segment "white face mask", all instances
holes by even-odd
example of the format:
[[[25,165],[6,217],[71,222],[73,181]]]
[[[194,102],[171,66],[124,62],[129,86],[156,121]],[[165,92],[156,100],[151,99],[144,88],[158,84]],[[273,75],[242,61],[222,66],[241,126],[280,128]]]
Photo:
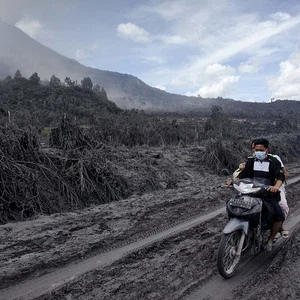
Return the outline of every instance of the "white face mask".
[[[264,160],[266,157],[266,152],[259,151],[255,151],[254,154],[255,157],[259,160]]]

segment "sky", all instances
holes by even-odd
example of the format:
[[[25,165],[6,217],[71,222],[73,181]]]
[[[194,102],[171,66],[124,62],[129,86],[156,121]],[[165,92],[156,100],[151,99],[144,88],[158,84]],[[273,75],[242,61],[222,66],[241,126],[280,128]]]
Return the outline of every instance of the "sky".
[[[138,0],[8,0],[0,0],[0,19],[13,24],[41,43],[63,55],[75,59],[85,65],[99,69],[129,74],[137,77],[149,85],[173,93],[191,96],[231,98],[244,101],[268,102],[271,98],[280,99],[300,100],[300,0]]]

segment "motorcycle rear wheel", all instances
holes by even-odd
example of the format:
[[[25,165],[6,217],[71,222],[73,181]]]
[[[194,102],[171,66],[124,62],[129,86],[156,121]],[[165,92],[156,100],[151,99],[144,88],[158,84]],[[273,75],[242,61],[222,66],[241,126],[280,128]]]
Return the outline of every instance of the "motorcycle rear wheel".
[[[242,235],[242,231],[238,230],[222,236],[218,252],[217,265],[220,275],[227,279],[232,277],[235,273],[239,264],[241,259],[241,255],[237,255],[237,252],[238,248]]]

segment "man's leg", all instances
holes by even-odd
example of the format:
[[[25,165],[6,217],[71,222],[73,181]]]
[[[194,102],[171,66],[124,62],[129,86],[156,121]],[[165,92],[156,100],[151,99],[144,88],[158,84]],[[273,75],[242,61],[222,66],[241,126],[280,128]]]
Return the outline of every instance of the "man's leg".
[[[273,241],[276,235],[281,228],[282,225],[285,218],[282,210],[279,204],[276,200],[273,200],[269,202],[273,207],[274,209],[274,222],[273,226],[271,230],[271,234],[268,240],[267,250],[270,251],[272,250],[273,245]]]
[[[289,210],[289,208],[287,202],[286,196],[285,189],[286,188],[282,187],[280,189],[280,200],[279,204],[283,212],[285,218],[286,220]],[[281,233],[282,237],[287,238],[289,233],[285,228],[283,223],[282,226],[280,230],[278,231]]]
[[[273,226],[271,230],[271,234],[269,238],[268,242],[272,244],[275,237],[279,230],[280,230],[283,223],[282,221],[278,222],[274,222]]]
[[[287,217],[289,210],[289,209],[286,197],[285,189],[283,187],[280,191],[280,200],[279,204],[283,212],[285,218],[287,218]]]

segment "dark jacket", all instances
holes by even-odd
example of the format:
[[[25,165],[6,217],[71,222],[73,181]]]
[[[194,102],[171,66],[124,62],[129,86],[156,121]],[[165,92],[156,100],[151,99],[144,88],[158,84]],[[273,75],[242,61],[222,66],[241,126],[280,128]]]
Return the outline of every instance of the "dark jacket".
[[[268,176],[273,186],[274,184],[275,186],[276,180],[280,180],[283,182],[285,179],[284,173],[283,173],[280,162],[275,158],[269,155],[268,155],[266,159],[270,162]],[[255,158],[253,157],[249,157],[246,163],[245,168],[241,171],[237,177],[241,179],[246,178],[253,178],[254,171],[253,170]]]

